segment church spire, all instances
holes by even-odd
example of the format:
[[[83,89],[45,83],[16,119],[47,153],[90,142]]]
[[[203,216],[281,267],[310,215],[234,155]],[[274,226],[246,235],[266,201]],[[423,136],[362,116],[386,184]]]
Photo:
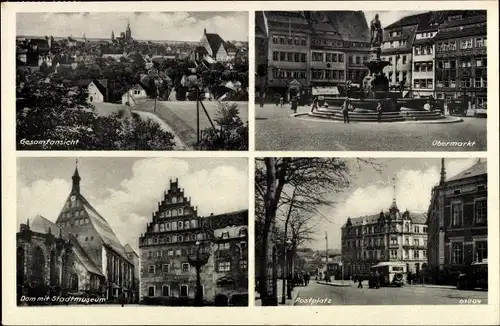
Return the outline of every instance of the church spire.
[[[72,193],[79,194],[80,192],[80,181],[81,179],[78,172],[78,159],[76,159],[76,167],[74,173],[72,177]]]
[[[399,210],[396,203],[396,180],[395,175],[392,179],[393,187],[393,199],[392,203],[390,207],[390,211],[395,210]]]
[[[441,161],[441,165],[440,180],[439,185],[443,185],[445,181],[446,177],[446,173],[445,169],[444,158],[442,158]]]

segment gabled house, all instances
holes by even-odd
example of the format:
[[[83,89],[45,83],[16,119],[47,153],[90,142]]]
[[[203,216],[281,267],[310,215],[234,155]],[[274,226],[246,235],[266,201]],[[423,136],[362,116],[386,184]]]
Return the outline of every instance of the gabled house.
[[[236,54],[237,49],[234,45],[229,42],[225,42],[218,34],[207,33],[205,28],[200,44],[200,45],[205,48],[210,56],[217,61],[222,61],[224,62],[233,60]]]
[[[90,103],[95,102],[109,102],[108,81],[107,79],[95,79],[97,80],[92,80],[88,85],[87,90],[88,88],[88,100]]]
[[[147,93],[144,87],[139,84],[135,84],[135,85],[122,95],[122,104],[133,106],[146,101],[147,99]]]

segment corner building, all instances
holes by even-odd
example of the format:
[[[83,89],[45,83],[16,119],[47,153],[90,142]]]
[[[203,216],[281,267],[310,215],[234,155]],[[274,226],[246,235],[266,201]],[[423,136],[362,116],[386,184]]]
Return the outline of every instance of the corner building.
[[[386,212],[382,211],[378,214],[347,219],[341,230],[342,238],[342,260],[345,264],[344,273],[352,275],[366,275],[370,273],[370,267],[382,261],[400,262],[405,263],[408,271],[414,273],[418,273],[425,268],[427,260],[427,227],[425,223],[425,214],[416,212],[400,212],[395,200]]]
[[[443,158],[442,162],[441,177],[439,184],[433,188],[427,222],[429,235],[428,250],[428,259],[429,271],[435,272],[434,277],[441,273],[457,274],[473,262],[480,262],[488,258],[487,191],[487,162],[480,161],[452,178],[446,179],[445,163]]]
[[[162,201],[158,203],[158,208],[152,215],[152,221],[146,225],[146,231],[139,239],[141,274],[141,285],[140,294],[142,302],[155,298],[169,299],[176,298],[194,298],[196,291],[196,269],[190,265],[188,257],[196,254],[197,249],[196,242],[201,243],[200,253],[209,255],[208,261],[201,269],[201,281],[204,299],[210,301],[214,301],[218,295],[223,300],[227,301],[236,294],[248,294],[248,277],[247,273],[248,257],[246,246],[247,240],[248,210],[204,217],[198,216],[197,208],[191,205],[191,198],[186,197],[184,191],[177,181],[170,181],[170,188],[164,193]]]

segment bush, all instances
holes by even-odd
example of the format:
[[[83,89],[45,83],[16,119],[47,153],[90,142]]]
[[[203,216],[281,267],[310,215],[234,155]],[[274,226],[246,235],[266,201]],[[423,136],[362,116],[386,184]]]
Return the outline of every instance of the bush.
[[[248,122],[244,124],[239,116],[239,111],[236,103],[230,104],[226,102],[219,102],[219,109],[215,121],[217,125],[216,128],[208,128],[202,131],[202,138],[199,145],[199,149],[204,150],[248,150]]]

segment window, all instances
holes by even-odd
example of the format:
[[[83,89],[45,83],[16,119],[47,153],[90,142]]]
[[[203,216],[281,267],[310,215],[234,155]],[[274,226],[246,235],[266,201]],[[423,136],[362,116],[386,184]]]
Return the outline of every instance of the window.
[[[155,295],[155,287],[153,286],[149,286],[148,289],[148,296],[150,297],[154,297]]]
[[[182,263],[182,272],[188,272],[190,271],[190,267],[189,263]]]
[[[273,53],[273,61],[279,61],[279,52],[275,51]]]
[[[168,285],[163,285],[162,288],[162,296],[167,297],[169,297],[170,296],[169,287]]]
[[[240,270],[247,270],[247,264],[248,266],[247,260],[240,260],[239,264],[240,266]]]
[[[476,38],[475,41],[475,47],[483,47],[485,43],[483,40],[483,38]]]
[[[162,256],[162,252],[163,251],[159,250],[157,252],[157,258],[160,258]]]
[[[162,267],[162,272],[165,273],[169,273],[170,269],[170,268],[169,264],[163,264]]]
[[[155,272],[155,265],[148,265],[148,273],[150,274],[154,274]]]
[[[463,244],[461,243],[452,243],[452,263],[455,264],[462,264],[463,262]]]
[[[397,236],[391,236],[391,245],[396,244],[398,244],[398,240]]]
[[[396,250],[392,249],[394,250],[390,250],[390,258],[393,259],[397,258],[398,254],[398,250]]]
[[[178,216],[182,216],[184,212],[183,208],[179,208],[178,211]]]
[[[176,251],[176,255],[179,256],[183,255],[182,254],[182,253],[181,249],[177,249]]]
[[[173,249],[169,249],[168,252],[168,256],[173,256]]]
[[[291,52],[287,52],[287,61],[289,62],[293,62],[293,53]]]
[[[286,52],[280,52],[280,56],[279,61],[285,61],[286,59]]]
[[[306,62],[306,55],[307,54],[303,53],[301,55],[301,62]]]
[[[414,257],[412,258],[416,259],[420,259],[420,251],[418,250],[414,250]]]
[[[451,226],[454,227],[461,226],[462,224],[462,220],[463,210],[462,203],[452,203],[451,208],[451,213],[452,217]]]
[[[180,288],[180,296],[183,297],[187,297],[188,295],[188,286],[186,285],[181,285]]]
[[[167,209],[166,214],[167,217],[171,215],[171,211],[169,209],[168,211]],[[167,225],[169,224],[168,222]]]
[[[183,223],[184,222],[180,221],[176,224],[178,225],[178,229],[181,230],[183,229]]]
[[[189,229],[190,227],[190,222],[191,221],[187,220],[185,221],[184,222],[184,229]]]
[[[487,221],[487,203],[486,199],[480,199],[482,200],[477,200],[475,203],[475,210],[474,223],[477,224],[485,224]]]
[[[477,262],[478,260],[479,262],[484,260],[487,259],[487,242],[485,241],[480,241],[482,242],[477,242],[475,243],[476,257],[475,256]]]
[[[154,239],[154,244],[158,244],[158,239],[156,236]]]
[[[404,250],[405,259],[409,259],[409,250]]]
[[[161,232],[165,231],[165,226],[162,222],[160,225],[159,223],[159,231]]]
[[[230,271],[230,262],[228,261],[224,261],[226,262],[219,262],[218,265],[218,271],[221,272],[226,272]]]
[[[228,239],[229,237],[229,233],[227,232],[223,232],[222,235],[222,239]]]

